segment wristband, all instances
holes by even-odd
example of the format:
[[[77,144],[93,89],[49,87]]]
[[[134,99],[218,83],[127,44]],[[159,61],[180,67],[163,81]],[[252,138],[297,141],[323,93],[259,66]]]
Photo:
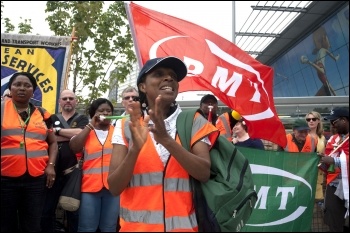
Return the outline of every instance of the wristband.
[[[48,165],[53,165],[51,166],[55,167],[55,163],[51,162],[49,162]]]

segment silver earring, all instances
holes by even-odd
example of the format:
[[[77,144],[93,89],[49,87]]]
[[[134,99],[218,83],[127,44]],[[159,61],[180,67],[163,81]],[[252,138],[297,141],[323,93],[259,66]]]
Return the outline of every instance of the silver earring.
[[[146,103],[142,103],[141,107],[142,106],[144,108],[148,107],[147,106]]]

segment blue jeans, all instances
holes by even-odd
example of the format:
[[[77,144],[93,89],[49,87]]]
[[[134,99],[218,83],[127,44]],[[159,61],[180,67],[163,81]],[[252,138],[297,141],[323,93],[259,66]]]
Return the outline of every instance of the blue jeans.
[[[17,232],[20,230],[24,232],[41,232],[40,222],[44,203],[46,186],[46,175],[42,175],[38,177],[31,177],[28,173],[20,177],[1,177],[1,232]]]
[[[79,212],[79,221],[78,232],[95,232],[99,228],[100,232],[116,232],[120,206],[120,200],[119,196],[115,197],[107,189],[103,188],[101,191],[94,193],[90,193],[82,192],[80,205]]]
[[[56,210],[61,192],[69,177],[69,175],[64,175],[60,173],[57,173],[55,181],[53,187],[47,190],[45,202],[41,220],[41,224],[42,232],[55,232],[56,216]],[[67,216],[67,220],[68,232],[77,232],[78,228],[78,217],[79,219],[78,211],[70,212],[71,211],[66,211]]]

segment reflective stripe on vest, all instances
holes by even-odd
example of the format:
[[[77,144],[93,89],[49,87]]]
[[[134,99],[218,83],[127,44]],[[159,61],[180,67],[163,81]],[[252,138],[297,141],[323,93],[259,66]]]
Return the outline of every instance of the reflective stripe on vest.
[[[120,214],[124,216],[126,216],[123,221],[147,224],[156,224],[163,225],[164,223],[163,217],[165,212],[161,211],[153,211],[141,210],[135,211],[124,208],[120,208]],[[179,228],[175,226],[181,226],[183,230],[184,229],[193,229],[197,228],[196,220],[196,216],[195,213],[191,213],[189,217],[180,217],[178,216],[165,218],[165,224],[166,228],[165,231],[168,232],[178,230]]]
[[[129,184],[129,187],[138,187],[145,186],[158,185],[162,185],[163,183],[163,173],[161,172],[153,172],[155,173],[137,174],[133,175],[133,176]],[[187,179],[175,178],[165,178],[164,181],[164,190],[167,191],[181,191],[190,192],[191,190],[190,185]]]
[[[232,132],[231,134],[232,129],[230,127],[229,118],[228,113],[227,113],[219,116],[220,121],[217,122],[216,127],[219,128],[218,124],[222,124],[224,129],[220,132],[227,140],[231,142],[232,140]]]
[[[48,130],[41,113],[36,107],[25,127],[23,129],[20,123],[20,118],[11,99],[1,103],[1,176],[16,177],[23,175],[27,171],[31,176],[36,177],[44,174],[44,172],[48,159],[48,144],[46,140],[48,134]],[[51,115],[45,110],[44,114],[45,120]],[[4,114],[6,109],[6,117]]]
[[[82,192],[98,192],[104,187],[110,189],[107,181],[109,170],[109,166],[111,157],[112,149],[111,139],[113,134],[114,128],[111,124],[109,129],[107,137],[103,145],[100,142],[94,130],[90,132],[85,143],[84,152],[83,174],[82,183]]]

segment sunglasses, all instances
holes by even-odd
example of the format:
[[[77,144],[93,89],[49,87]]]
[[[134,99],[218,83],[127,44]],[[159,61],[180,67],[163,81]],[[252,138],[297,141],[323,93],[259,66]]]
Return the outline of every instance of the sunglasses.
[[[68,101],[66,100],[72,101],[76,98],[73,97],[65,97],[61,98],[63,101]]]
[[[126,96],[122,98],[124,99],[122,100],[129,100],[130,98],[134,101],[139,101],[139,97],[137,96]]]
[[[317,118],[306,118],[306,121],[309,122],[312,120],[313,121],[320,120]]]
[[[329,122],[333,125],[336,125],[334,124],[340,120],[340,118],[339,118],[337,119]]]

